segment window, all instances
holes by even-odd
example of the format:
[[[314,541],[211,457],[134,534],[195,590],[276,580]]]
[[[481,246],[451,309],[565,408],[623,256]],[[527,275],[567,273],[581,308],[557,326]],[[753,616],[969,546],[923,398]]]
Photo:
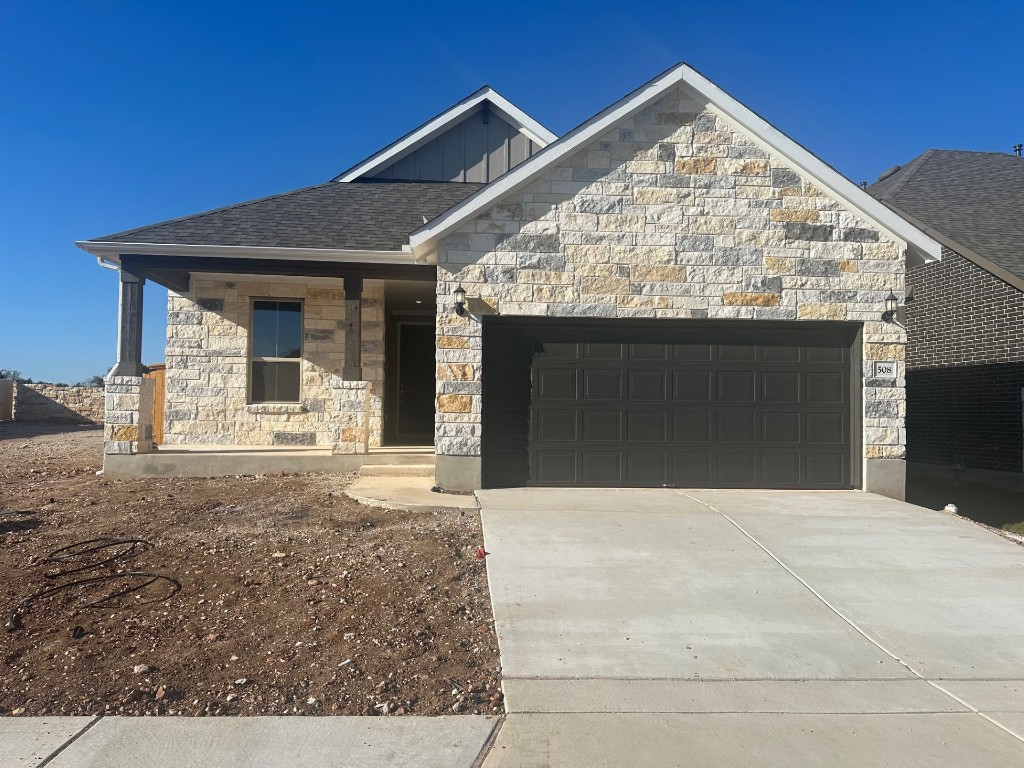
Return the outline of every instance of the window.
[[[280,402],[300,402],[301,347],[302,337],[302,303],[297,301],[254,300],[252,307],[250,377],[250,402],[255,403]]]

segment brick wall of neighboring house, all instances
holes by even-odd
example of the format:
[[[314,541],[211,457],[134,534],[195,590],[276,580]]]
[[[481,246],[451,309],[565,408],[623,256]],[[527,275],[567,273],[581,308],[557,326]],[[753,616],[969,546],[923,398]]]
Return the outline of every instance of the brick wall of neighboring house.
[[[104,389],[100,387],[72,386],[49,384],[19,384],[15,385],[14,402],[14,419],[24,421],[49,421],[103,424],[104,419]]]
[[[480,456],[482,338],[479,314],[608,318],[742,318],[756,320],[833,320],[863,322],[865,371],[873,360],[899,360],[897,380],[865,383],[864,445],[866,457],[899,459],[904,456],[904,329],[879,319],[888,291],[902,292],[905,272],[903,248],[801,176],[780,157],[771,156],[714,112],[700,108],[678,91],[651,105],[438,243],[437,402],[436,448],[439,456]],[[471,316],[460,317],[453,312],[451,293],[459,282],[467,291]]]
[[[361,315],[363,376],[370,388],[369,425],[362,424],[357,409],[348,414],[353,398],[363,398],[363,391],[347,391],[340,379],[344,358],[344,290],[320,284],[195,280],[190,295],[169,294],[167,331],[164,441],[170,444],[283,445],[314,445],[325,447],[360,443],[360,438],[336,435],[338,426],[369,430],[369,445],[381,444],[384,340],[384,312],[383,287],[370,285],[364,290]],[[248,337],[251,320],[251,298],[303,299],[302,404],[248,404]],[[339,452],[361,452],[351,446]]]
[[[916,296],[905,317],[908,328],[907,361],[907,457],[912,461],[987,470],[1021,472],[1024,441],[1021,392],[1024,387],[1024,293],[951,250],[943,249],[943,261],[910,269],[907,278]]]

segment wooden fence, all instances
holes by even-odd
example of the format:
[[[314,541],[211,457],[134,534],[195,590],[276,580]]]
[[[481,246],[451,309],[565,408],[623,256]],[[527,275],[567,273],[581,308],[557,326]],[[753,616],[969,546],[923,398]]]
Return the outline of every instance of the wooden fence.
[[[0,421],[13,420],[14,394],[15,382],[12,380],[0,380]]]

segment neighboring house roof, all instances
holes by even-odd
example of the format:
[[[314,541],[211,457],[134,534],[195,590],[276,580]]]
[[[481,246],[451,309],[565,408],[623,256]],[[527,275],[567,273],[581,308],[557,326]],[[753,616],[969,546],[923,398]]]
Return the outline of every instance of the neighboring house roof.
[[[483,184],[463,183],[369,181],[346,184],[330,182],[92,239],[82,244],[83,248],[95,243],[166,244],[263,248],[302,248],[379,251],[402,251],[410,232],[480,188]]]
[[[933,149],[925,152],[908,163],[882,175],[867,191],[886,204],[950,240],[949,247],[969,257],[973,255],[990,262],[991,271],[1005,270],[1020,280],[1024,278],[1024,159],[1010,154],[999,153]]]
[[[557,136],[488,86],[480,89],[381,150],[345,171],[333,180],[340,182],[348,182],[371,176],[415,151],[485,106],[499,114],[503,120],[519,130],[531,140],[543,148],[555,140]]]
[[[438,240],[489,208],[506,196],[522,188],[547,170],[675,88],[680,88],[730,121],[766,150],[783,158],[825,190],[872,222],[898,242],[905,243],[909,253],[921,260],[938,260],[941,256],[941,246],[918,228],[883,205],[862,189],[730,96],[690,66],[681,62],[593,117],[504,175],[414,232],[409,240],[413,250],[421,258],[433,253]]]

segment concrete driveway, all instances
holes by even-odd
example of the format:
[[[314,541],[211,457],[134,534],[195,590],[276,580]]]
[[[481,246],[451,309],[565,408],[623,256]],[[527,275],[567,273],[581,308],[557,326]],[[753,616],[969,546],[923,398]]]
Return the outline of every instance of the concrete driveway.
[[[491,589],[503,665],[508,717],[486,761],[487,766],[717,765],[856,766],[1024,765],[1024,548],[963,520],[867,493],[804,492],[518,489],[480,492]]]

